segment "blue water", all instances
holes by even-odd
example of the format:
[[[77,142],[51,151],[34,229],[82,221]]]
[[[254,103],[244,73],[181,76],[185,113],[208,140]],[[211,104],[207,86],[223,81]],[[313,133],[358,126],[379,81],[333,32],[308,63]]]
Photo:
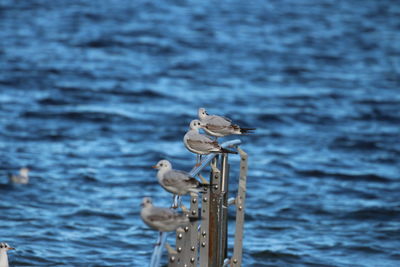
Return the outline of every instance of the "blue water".
[[[258,128],[255,135],[241,138],[250,158],[244,246],[244,266],[400,266],[400,142],[400,4],[395,1],[330,1],[295,0],[245,1],[21,1],[1,0],[0,6],[0,239],[18,248],[9,254],[11,266],[144,266],[149,260],[157,235],[139,219],[139,204],[143,196],[153,196],[156,205],[168,206],[172,198],[157,185],[153,165],[162,157],[171,160],[177,169],[189,170],[195,162],[194,156],[183,147],[182,139],[191,119],[196,118],[198,107],[206,107],[210,113],[228,116],[241,125]],[[6,173],[17,172],[22,165],[31,167],[31,184],[7,186]],[[231,156],[232,187],[236,185],[238,156]]]

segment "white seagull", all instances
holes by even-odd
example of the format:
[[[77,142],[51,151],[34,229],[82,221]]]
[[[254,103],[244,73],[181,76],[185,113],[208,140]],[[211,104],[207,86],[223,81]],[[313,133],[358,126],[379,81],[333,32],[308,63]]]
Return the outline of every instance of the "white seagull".
[[[13,174],[11,173],[7,176],[9,176],[9,181],[10,183],[21,184],[28,184],[29,182],[29,178],[28,173],[29,175],[29,169],[24,167],[20,169],[19,174]]]
[[[8,260],[8,258],[7,251],[12,250],[16,249],[12,247],[11,247],[6,243],[0,243],[0,267],[9,267]]]
[[[211,185],[201,183],[193,177],[188,173],[184,171],[172,169],[172,164],[167,160],[161,160],[152,168],[158,169],[157,176],[158,181],[163,188],[167,191],[176,195],[182,196],[190,193],[191,192],[195,193],[204,192],[206,188]]]
[[[140,214],[143,221],[150,227],[161,232],[166,232],[175,231],[178,227],[183,227],[189,224],[190,222],[198,220],[198,218],[189,217],[184,214],[180,214],[168,208],[162,208],[153,206],[151,198],[146,197],[143,198],[141,206],[142,206],[141,212]]]
[[[209,115],[205,108],[198,108],[198,116],[202,123],[202,127],[206,133],[212,136],[217,137],[222,137],[233,134],[240,135],[248,134],[252,132],[256,128],[243,128],[238,125],[233,124],[231,120],[225,117],[214,115]]]
[[[204,128],[204,124],[198,120],[192,120],[190,124],[190,129],[185,135],[183,140],[186,148],[190,151],[198,155],[206,155],[212,153],[226,153],[237,154],[237,152],[233,151],[223,148],[219,145],[217,141],[213,140],[207,136],[199,133],[199,129]],[[197,156],[197,165],[199,161],[199,159]]]

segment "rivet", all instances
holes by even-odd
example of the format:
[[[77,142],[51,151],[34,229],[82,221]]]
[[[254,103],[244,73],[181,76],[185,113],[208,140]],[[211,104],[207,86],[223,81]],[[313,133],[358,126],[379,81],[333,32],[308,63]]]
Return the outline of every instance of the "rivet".
[[[203,231],[202,234],[204,236],[206,236],[206,231]]]
[[[187,225],[184,229],[185,232],[188,232],[189,228]]]
[[[204,197],[203,200],[205,202],[207,202],[208,199],[206,198],[208,197]]]
[[[184,267],[188,267],[188,265],[186,264],[184,264]]]
[[[194,197],[192,200],[192,203],[196,203],[197,201],[196,197],[195,199]]]
[[[218,175],[215,175],[214,178],[217,179],[218,179]]]
[[[196,213],[196,211],[194,210],[192,210],[192,215],[195,215]]]
[[[170,258],[170,262],[174,262],[175,260],[175,256],[171,256]]]
[[[218,185],[216,185],[215,184],[214,189],[218,189]]]
[[[191,250],[194,251],[195,249],[194,245],[193,247],[192,245]]]
[[[239,210],[241,211],[242,210],[242,206],[239,206]]]
[[[232,261],[236,264],[238,261],[239,260],[235,259]]]
[[[203,241],[201,245],[203,246],[201,247],[203,247],[207,246],[206,245],[205,241],[204,243]]]
[[[196,259],[192,258],[190,259],[191,263],[194,263],[195,260]]]
[[[178,247],[177,251],[180,252],[182,251],[182,247]]]
[[[183,236],[182,233],[179,233],[178,235],[178,239],[182,239]]]

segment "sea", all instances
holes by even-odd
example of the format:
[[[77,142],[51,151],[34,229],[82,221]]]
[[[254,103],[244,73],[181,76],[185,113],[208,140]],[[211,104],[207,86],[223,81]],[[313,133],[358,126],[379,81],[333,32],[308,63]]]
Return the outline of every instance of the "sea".
[[[74,266],[90,267],[148,266],[158,234],[140,220],[140,204],[143,197],[150,196],[156,206],[168,207],[173,197],[159,186],[153,166],[161,159],[169,159],[175,169],[189,171],[196,162],[196,157],[184,147],[182,139],[201,106],[209,113],[228,117],[241,126],[257,128],[253,135],[220,137],[219,142],[239,138],[242,142],[241,147],[249,156],[243,251],[243,266],[398,267],[400,263],[400,2],[385,0],[248,0],[195,1],[191,0],[92,0],[34,0],[28,1],[0,0],[0,239],[17,249],[8,253],[11,266]],[[230,198],[236,195],[240,156],[230,155]],[[30,169],[30,181],[28,185],[8,184],[7,173],[17,173],[22,166]],[[232,255],[234,230],[230,227],[228,255]],[[230,207],[230,226],[234,224],[234,208]],[[207,167],[202,173],[205,178],[210,174]],[[168,261],[164,253],[163,265]],[[173,233],[168,241],[173,244]]]

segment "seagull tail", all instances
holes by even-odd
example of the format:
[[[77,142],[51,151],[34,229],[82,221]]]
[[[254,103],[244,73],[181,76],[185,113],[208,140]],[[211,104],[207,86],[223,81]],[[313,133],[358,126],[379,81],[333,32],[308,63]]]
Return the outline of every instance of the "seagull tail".
[[[201,217],[192,217],[190,216],[188,217],[190,222],[195,222],[201,219],[199,218]]]
[[[238,154],[238,152],[230,150],[223,148],[222,149],[221,147],[220,152],[223,153]]]
[[[254,130],[255,132],[256,128],[240,128],[240,133],[246,135],[246,134],[250,134],[253,133]]]
[[[205,193],[206,193],[208,189],[215,185],[216,184],[209,184],[199,183],[199,186],[198,184],[197,189],[200,191],[198,192]]]

